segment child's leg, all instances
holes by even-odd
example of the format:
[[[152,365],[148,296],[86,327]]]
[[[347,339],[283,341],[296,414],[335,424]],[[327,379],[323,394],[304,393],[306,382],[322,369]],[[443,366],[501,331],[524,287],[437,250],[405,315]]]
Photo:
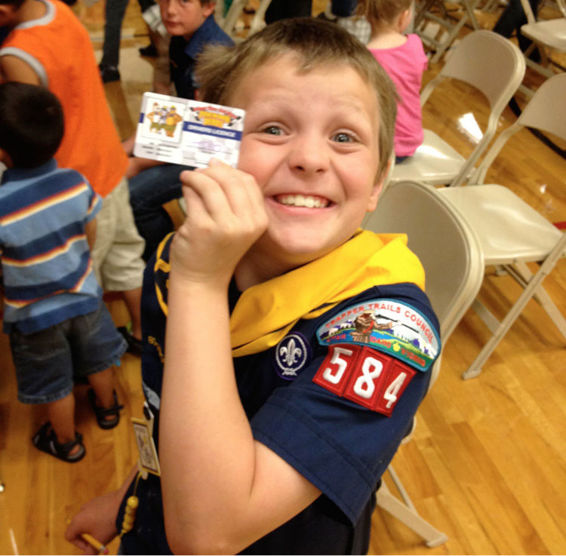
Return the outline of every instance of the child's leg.
[[[95,414],[99,426],[104,429],[108,429],[113,428],[118,425],[120,417],[120,411],[124,407],[118,403],[116,392],[114,388],[113,373],[113,368],[111,367],[102,371],[88,375],[88,380],[92,388],[88,393],[89,401]]]
[[[57,437],[58,444],[65,444],[69,442],[74,441],[76,436],[74,419],[75,403],[74,395],[71,393],[63,398],[45,405],[48,419]],[[81,450],[81,446],[77,444],[69,451],[69,456],[73,456]]]
[[[74,430],[74,415],[75,403],[73,393],[73,375],[72,358],[67,339],[69,329],[72,325],[72,318],[46,329],[29,334],[23,334],[15,329],[10,332],[10,342],[18,385],[18,399],[23,403],[40,405],[45,412],[47,420],[33,436],[32,442],[38,449],[67,462],[78,462],[84,457],[85,451],[81,435]]]
[[[88,380],[94,391],[96,396],[97,406],[104,408],[109,408],[114,405],[114,394],[113,369],[111,367],[99,372],[87,376]]]

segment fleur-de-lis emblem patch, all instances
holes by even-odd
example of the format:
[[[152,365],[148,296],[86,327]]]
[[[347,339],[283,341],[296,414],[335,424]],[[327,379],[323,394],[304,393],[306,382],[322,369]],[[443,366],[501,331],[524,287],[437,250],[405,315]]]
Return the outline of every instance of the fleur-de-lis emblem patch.
[[[277,371],[280,376],[287,380],[293,380],[298,376],[298,372],[303,369],[311,357],[311,348],[305,336],[298,332],[293,332],[280,341],[275,350],[275,359]]]

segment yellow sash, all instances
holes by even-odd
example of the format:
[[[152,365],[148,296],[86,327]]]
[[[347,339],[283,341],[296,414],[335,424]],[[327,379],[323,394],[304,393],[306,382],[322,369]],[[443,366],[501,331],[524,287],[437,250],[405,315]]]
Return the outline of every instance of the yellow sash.
[[[407,282],[414,283],[424,291],[424,271],[419,260],[407,247],[407,236],[403,234],[378,234],[368,231],[359,230],[351,239],[327,255],[282,275],[249,288],[242,293],[232,313],[230,321],[232,352],[234,357],[249,355],[263,351],[277,344],[301,318],[312,319],[327,311],[333,306],[374,286]],[[165,241],[159,248],[155,269],[168,272],[169,264],[160,257]],[[156,280],[156,292],[162,308],[167,315],[167,308]]]

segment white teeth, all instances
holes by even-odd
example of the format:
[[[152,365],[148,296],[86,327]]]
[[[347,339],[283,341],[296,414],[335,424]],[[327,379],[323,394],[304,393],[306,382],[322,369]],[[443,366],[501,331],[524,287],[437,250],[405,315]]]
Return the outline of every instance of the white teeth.
[[[317,197],[298,195],[284,195],[277,198],[281,204],[291,206],[313,208],[323,208],[328,205],[328,201],[324,199]]]

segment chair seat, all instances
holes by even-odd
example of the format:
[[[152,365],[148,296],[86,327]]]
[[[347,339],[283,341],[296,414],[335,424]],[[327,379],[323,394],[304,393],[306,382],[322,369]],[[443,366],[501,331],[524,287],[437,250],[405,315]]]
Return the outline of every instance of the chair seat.
[[[546,257],[561,237],[562,232],[506,187],[490,184],[482,185],[446,188],[440,190],[464,216],[479,238],[482,248],[486,265],[501,264],[510,264],[521,261],[526,262],[541,261]]]
[[[441,185],[450,183],[458,174],[466,160],[458,152],[431,130],[425,129],[423,142],[418,148],[413,156],[395,166],[392,173],[391,180],[395,182],[399,181],[414,180],[434,185]]]
[[[535,41],[546,45],[557,50],[566,51],[566,17],[522,25],[521,32],[527,37]]]

